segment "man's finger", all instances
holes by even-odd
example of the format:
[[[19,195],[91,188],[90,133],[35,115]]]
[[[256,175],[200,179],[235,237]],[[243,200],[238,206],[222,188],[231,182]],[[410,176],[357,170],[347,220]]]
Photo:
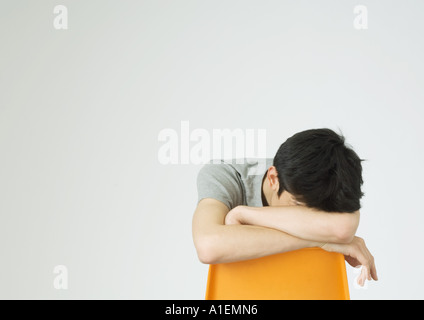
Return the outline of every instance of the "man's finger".
[[[361,272],[361,286],[364,286],[366,279],[368,279],[369,275],[368,268],[365,266],[363,266]]]
[[[378,280],[377,271],[376,272],[375,262],[372,266],[371,270],[371,274],[372,278],[376,281]]]

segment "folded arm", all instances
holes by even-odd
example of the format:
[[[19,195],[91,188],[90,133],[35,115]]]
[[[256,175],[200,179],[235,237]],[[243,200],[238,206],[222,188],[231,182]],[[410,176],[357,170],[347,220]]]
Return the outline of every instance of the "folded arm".
[[[323,245],[323,243],[298,238],[281,231],[260,226],[246,225],[225,225],[225,218],[229,210],[226,205],[219,201],[214,199],[203,199],[199,203],[193,217],[192,229],[194,242],[200,262],[211,264],[231,262],[262,257],[268,255],[290,251],[308,247],[315,247]]]
[[[272,224],[273,228],[254,225],[245,225],[235,218],[244,209],[249,207],[237,207],[230,211],[222,202],[214,199],[203,199],[199,203],[193,217],[192,229],[194,242],[199,259],[202,263],[209,264],[225,263],[257,258],[269,255],[310,247],[320,247],[327,251],[340,253],[344,255],[348,263],[354,266],[360,265],[364,266],[358,279],[358,284],[363,285],[365,280],[378,279],[375,266],[374,259],[362,239],[354,236],[352,242],[347,244],[329,243],[302,239],[274,228],[283,221],[278,219]],[[313,228],[309,229],[297,226],[298,222],[294,219],[290,223],[293,232],[305,235],[309,234],[319,238],[321,233],[322,239],[336,239],[338,236],[329,236],[327,233],[331,228],[324,232],[319,232]],[[310,216],[301,212],[308,212],[291,208],[287,216],[297,213],[308,223],[314,223],[315,216]],[[262,212],[266,219],[268,215],[275,215],[283,211],[267,210]],[[325,219],[321,221],[315,221],[320,226],[325,228]],[[253,211],[248,212],[259,214]],[[316,212],[312,214],[322,214]]]
[[[344,243],[350,243],[354,238],[359,222],[359,211],[352,213],[333,213],[325,212],[303,206],[258,207],[238,206],[229,212],[226,217],[226,224],[231,225],[254,225],[279,230],[302,239],[321,242]]]

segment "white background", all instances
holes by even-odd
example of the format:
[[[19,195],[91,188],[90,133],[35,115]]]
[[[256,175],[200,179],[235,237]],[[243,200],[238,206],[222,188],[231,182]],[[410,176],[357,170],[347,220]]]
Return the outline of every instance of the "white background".
[[[267,129],[267,156],[273,157],[279,145],[289,136],[304,129],[327,127],[342,131],[364,162],[364,197],[359,235],[365,239],[376,260],[380,281],[370,284],[366,290],[356,290],[352,283],[356,275],[350,267],[348,271],[352,299],[422,299],[424,253],[422,247],[423,212],[422,207],[423,180],[424,52],[424,3],[416,1],[244,1],[187,1],[27,1],[7,0],[0,3],[0,298],[72,299],[77,298],[204,299],[208,266],[198,263],[191,237],[191,218],[196,205],[196,177],[200,165],[161,165],[156,157],[159,149],[158,133],[165,128],[179,129],[181,120],[188,120],[192,129]],[[69,272],[69,290],[58,290],[53,287],[55,265],[66,265]],[[55,30],[53,8],[59,4],[67,6],[69,30]],[[368,30],[354,30],[354,5],[366,5],[368,9]]]

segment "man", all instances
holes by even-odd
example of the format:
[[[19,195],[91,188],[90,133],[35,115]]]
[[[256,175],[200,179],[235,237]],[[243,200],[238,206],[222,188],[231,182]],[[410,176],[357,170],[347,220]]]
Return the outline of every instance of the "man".
[[[345,145],[343,137],[328,129],[313,129],[297,133],[282,144],[273,159],[266,159],[268,171],[259,174],[252,174],[261,164],[260,160],[254,161],[250,160],[240,164],[235,161],[207,164],[200,171],[198,177],[198,204],[193,217],[193,240],[201,263],[212,264],[239,261],[309,247],[320,247],[325,250],[343,253],[347,262],[353,266],[364,266],[357,283],[364,285],[365,280],[378,280],[373,257],[367,248],[363,239],[354,236],[359,223],[362,176],[361,160],[353,150]]]

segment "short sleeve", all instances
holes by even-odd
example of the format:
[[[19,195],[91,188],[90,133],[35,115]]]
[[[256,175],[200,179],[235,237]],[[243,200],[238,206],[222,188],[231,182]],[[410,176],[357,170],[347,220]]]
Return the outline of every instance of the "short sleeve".
[[[212,198],[223,202],[230,210],[236,206],[244,204],[244,191],[242,182],[239,173],[230,165],[223,163],[211,163],[203,166],[199,172],[197,179],[198,201],[199,201],[205,198]]]

